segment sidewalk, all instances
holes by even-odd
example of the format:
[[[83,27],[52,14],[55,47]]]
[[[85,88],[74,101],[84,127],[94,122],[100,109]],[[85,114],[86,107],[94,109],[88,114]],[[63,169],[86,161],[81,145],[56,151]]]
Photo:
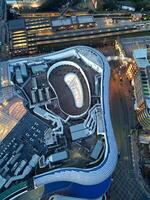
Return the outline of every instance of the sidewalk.
[[[140,157],[138,145],[138,136],[134,135],[131,135],[131,147],[132,161],[134,170],[135,176],[137,180],[147,195],[149,199],[150,197],[150,189],[148,185],[146,184],[141,173],[139,166]]]

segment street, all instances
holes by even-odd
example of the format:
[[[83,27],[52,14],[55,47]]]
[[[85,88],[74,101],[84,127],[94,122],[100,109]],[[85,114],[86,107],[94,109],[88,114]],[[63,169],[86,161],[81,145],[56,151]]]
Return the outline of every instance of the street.
[[[112,179],[112,184],[108,193],[108,199],[111,200],[146,200],[150,199],[146,194],[145,190],[140,183],[140,179],[137,175],[138,171],[134,166],[133,157],[131,149],[131,142],[130,129],[135,126],[135,119],[133,105],[132,87],[131,87],[129,82],[126,78],[124,74],[122,76],[124,80],[120,81],[120,77],[118,73],[116,68],[113,68],[110,83],[110,107],[111,111],[112,123],[118,146],[118,153],[119,151],[118,159],[118,163]],[[118,65],[119,68],[119,62]]]

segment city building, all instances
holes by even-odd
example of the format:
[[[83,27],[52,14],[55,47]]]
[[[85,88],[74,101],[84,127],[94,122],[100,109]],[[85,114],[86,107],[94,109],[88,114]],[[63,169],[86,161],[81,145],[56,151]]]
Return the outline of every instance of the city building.
[[[131,81],[133,80],[138,70],[138,68],[135,62],[133,61],[129,62],[126,64],[126,74],[127,78]]]
[[[123,10],[128,11],[134,12],[135,10],[135,6],[132,2],[128,1],[122,1],[118,2],[118,7]]]
[[[125,50],[121,39],[120,41],[119,39],[115,41],[115,47],[117,51],[118,49],[119,55],[122,59],[122,61],[124,65],[126,70],[126,74],[127,78],[131,81],[133,80],[137,72],[138,68],[135,62],[132,58],[133,57],[128,57],[126,50]],[[126,60],[123,58],[127,58]]]
[[[82,198],[69,197],[61,195],[54,195],[50,197],[49,200],[87,200]],[[104,198],[99,198],[99,200],[106,200],[105,196]]]
[[[46,0],[6,0],[6,3],[14,8],[22,8],[26,7],[31,8],[37,8],[41,6],[44,2]]]
[[[10,43],[9,49],[12,55],[17,55],[32,54],[37,53],[41,50],[39,49],[47,48],[50,44],[51,40],[59,38],[61,38],[61,31],[63,34],[67,31],[91,28],[96,26],[95,20],[94,20],[93,16],[85,15],[87,16],[75,16],[56,18],[45,17],[27,18],[22,18],[8,21],[8,27],[9,31]]]
[[[147,134],[147,132],[143,133],[142,135],[142,132],[139,136],[139,141],[140,157],[141,171],[144,178],[147,183],[148,181],[148,185],[150,182],[150,178],[149,180],[150,174],[150,156],[149,158],[150,152],[150,134]]]
[[[7,14],[6,9],[7,8],[6,1],[5,0],[1,0],[0,3],[0,20],[4,20],[5,19]]]
[[[12,103],[14,107],[6,106],[6,113],[5,117],[7,120],[8,112],[12,117],[17,119],[13,129],[7,130],[7,135],[1,139],[0,154],[0,199],[4,200],[14,198],[31,189],[45,185],[44,195],[62,195],[62,192],[66,196],[76,198],[91,199],[102,198],[108,189],[111,183],[111,177],[117,162],[117,148],[110,117],[109,98],[109,89],[110,71],[108,63],[105,57],[98,51],[92,48],[85,46],[75,46],[61,51],[34,57],[29,57],[14,59],[1,64],[6,66],[5,71],[2,75],[7,80],[7,84],[2,84],[1,88],[13,87],[13,94],[14,98],[19,98],[19,103]],[[8,105],[7,102],[2,102],[2,109],[4,105]],[[6,119],[5,124],[9,123]]]
[[[134,78],[134,84],[135,102],[135,109],[137,113],[137,117],[139,121],[143,128],[143,129],[150,130],[150,63],[148,59],[147,53],[147,49],[138,49],[133,51],[133,56],[135,60],[136,64],[138,68],[138,71]]]

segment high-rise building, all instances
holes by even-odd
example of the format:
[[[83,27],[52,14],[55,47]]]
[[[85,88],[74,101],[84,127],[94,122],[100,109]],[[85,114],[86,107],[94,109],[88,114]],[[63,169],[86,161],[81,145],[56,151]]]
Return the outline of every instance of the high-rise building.
[[[147,49],[136,49],[138,50],[134,50],[133,55],[134,58],[138,67],[138,71],[134,78],[134,84],[135,98],[136,100],[135,105],[135,109],[137,113],[137,117],[140,123],[143,127],[144,129],[149,130],[150,130],[150,63],[147,56]]]
[[[97,9],[97,0],[92,0],[92,3],[95,9]]]

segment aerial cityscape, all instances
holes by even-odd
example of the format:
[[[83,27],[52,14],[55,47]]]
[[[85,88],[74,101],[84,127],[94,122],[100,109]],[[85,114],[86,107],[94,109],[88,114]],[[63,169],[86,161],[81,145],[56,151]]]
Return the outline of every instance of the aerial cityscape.
[[[150,0],[144,0],[30,0],[0,0],[0,200],[127,200],[150,200]]]

